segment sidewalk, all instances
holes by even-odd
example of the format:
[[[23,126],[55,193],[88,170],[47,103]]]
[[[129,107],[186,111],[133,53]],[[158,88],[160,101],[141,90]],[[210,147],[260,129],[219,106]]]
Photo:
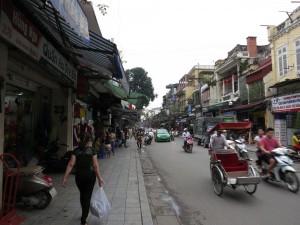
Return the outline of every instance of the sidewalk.
[[[100,170],[105,182],[104,190],[111,203],[112,210],[106,218],[99,219],[90,214],[88,218],[88,225],[153,225],[148,201],[139,157],[134,142],[129,141],[129,148],[117,148],[115,155],[108,158],[99,160]],[[81,210],[79,199],[79,192],[76,186],[74,175],[70,174],[67,188],[63,189],[61,182],[63,177],[63,173],[50,174],[54,181],[54,185],[58,193],[51,204],[45,210],[38,210],[26,208],[22,206],[17,208],[17,215],[27,218],[21,225],[72,225],[80,224]],[[96,183],[94,192],[97,186]]]

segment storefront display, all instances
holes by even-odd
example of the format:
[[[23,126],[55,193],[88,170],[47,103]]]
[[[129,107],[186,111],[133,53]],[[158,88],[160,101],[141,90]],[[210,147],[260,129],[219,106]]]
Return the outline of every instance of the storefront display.
[[[33,111],[34,93],[13,86],[7,85],[6,89],[5,98],[5,106],[4,113],[5,111],[4,130],[4,150],[7,152],[11,152],[15,153],[18,158],[20,158],[20,154],[31,144],[33,136]]]
[[[283,145],[291,145],[292,141],[291,142],[292,138],[294,132],[300,130],[300,93],[295,94],[280,96],[272,99],[272,111],[275,117],[275,134],[277,131],[277,138],[281,141]]]

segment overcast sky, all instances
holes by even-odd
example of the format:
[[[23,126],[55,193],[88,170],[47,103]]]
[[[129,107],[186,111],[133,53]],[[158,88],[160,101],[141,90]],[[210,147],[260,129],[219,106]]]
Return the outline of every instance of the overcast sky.
[[[102,34],[107,39],[113,38],[119,49],[123,52],[125,63],[123,68],[128,69],[136,67],[143,67],[152,79],[154,88],[159,97],[150,104],[149,108],[161,107],[162,97],[168,90],[164,87],[171,83],[175,83],[195,65],[213,65],[216,60],[226,58],[228,52],[238,44],[246,44],[247,36],[256,36],[258,45],[268,44],[267,35],[267,28],[259,25],[277,25],[284,21],[287,17],[286,13],[278,11],[286,11],[291,12],[300,5],[299,3],[294,4],[287,0],[173,0],[93,0],[94,7],[99,3],[104,3],[109,6],[107,15],[103,16],[95,9]]]

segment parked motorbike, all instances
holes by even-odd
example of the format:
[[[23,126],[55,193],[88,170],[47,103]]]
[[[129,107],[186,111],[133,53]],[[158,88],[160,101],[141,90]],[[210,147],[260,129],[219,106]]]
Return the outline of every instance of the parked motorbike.
[[[68,151],[63,154],[62,156],[58,154],[58,152],[61,148],[62,147],[69,147],[65,144],[60,144],[59,139],[57,139],[49,144],[44,150],[45,157],[43,162],[40,164],[45,167],[45,169],[47,172],[52,171],[61,171],[66,169],[66,167],[68,164],[72,155],[72,151]]]
[[[188,153],[192,153],[193,145],[193,141],[192,136],[188,136],[190,137],[187,137],[186,145],[184,146],[183,147],[184,151]]]
[[[295,193],[299,191],[299,180],[296,174],[296,170],[292,167],[294,161],[290,158],[290,154],[294,154],[295,153],[293,150],[285,148],[277,148],[273,150],[272,149],[271,153],[274,157],[276,161],[276,166],[272,169],[271,173],[271,177],[267,176],[268,168],[268,164],[264,162],[262,162],[262,170],[261,175],[262,179],[268,182],[269,181],[273,181],[278,182],[283,181],[288,189],[292,192]]]
[[[20,172],[19,183],[17,190],[17,201],[23,202],[25,206],[29,206],[38,209],[45,209],[51,202],[53,198],[57,195],[57,191],[53,186],[52,180],[49,176],[42,174],[43,168],[40,166],[31,166],[27,167],[21,167],[19,171]],[[12,170],[16,171],[16,168],[9,168]]]

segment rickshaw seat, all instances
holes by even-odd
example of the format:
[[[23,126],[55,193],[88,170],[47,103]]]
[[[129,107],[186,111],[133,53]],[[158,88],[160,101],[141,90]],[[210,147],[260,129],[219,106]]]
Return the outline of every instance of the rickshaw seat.
[[[215,153],[214,156],[215,159],[220,160],[222,165],[226,172],[235,171],[247,171],[248,169],[248,162],[246,161],[239,161],[237,154],[238,153],[231,153],[225,154]]]

